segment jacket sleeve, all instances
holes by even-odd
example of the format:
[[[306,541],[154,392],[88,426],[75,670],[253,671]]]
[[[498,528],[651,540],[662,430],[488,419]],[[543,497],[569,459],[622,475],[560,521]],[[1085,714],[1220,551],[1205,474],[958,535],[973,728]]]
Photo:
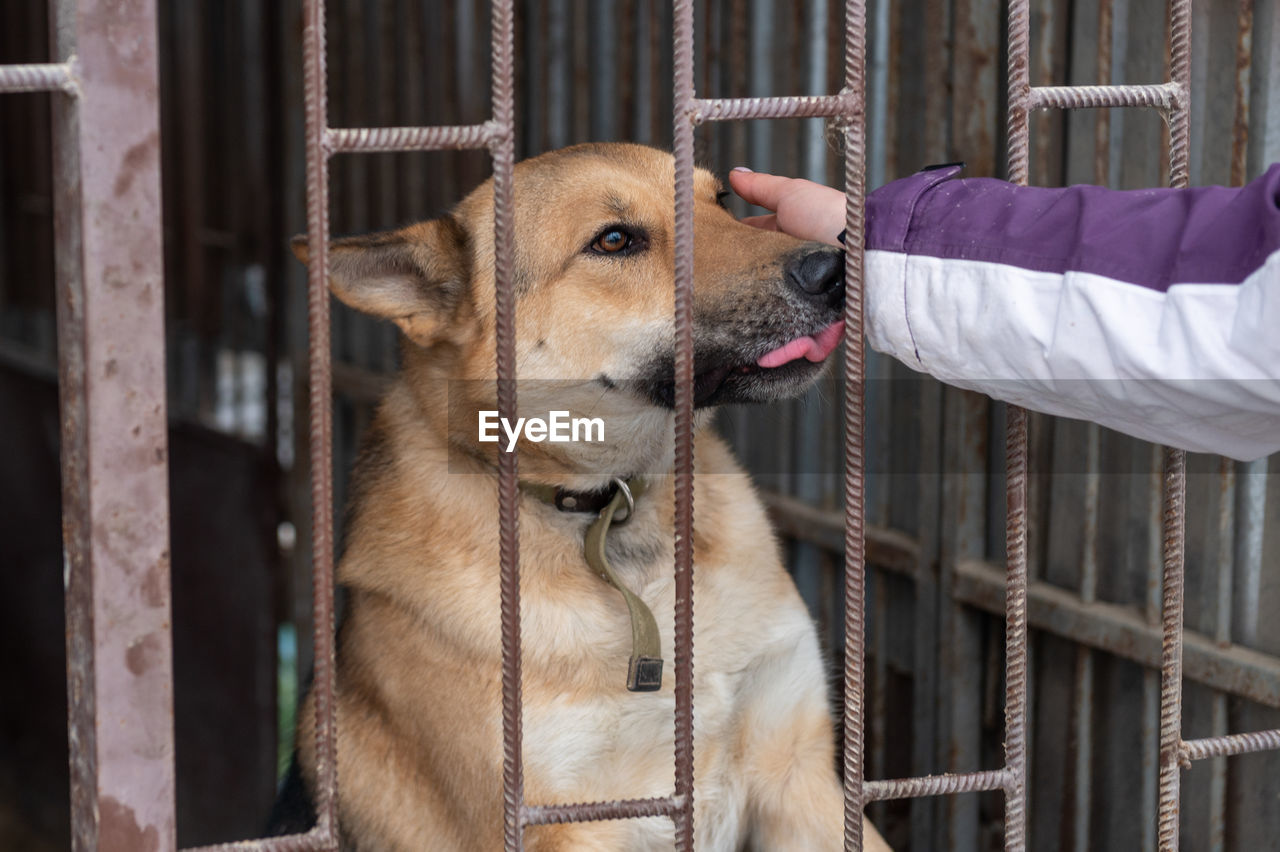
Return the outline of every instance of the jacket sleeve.
[[[1049,414],[1091,420],[1137,437],[1190,450],[1253,459],[1280,449],[1280,167],[1279,163],[1246,187],[1115,191],[1086,185],[1057,189],[1021,187],[993,179],[958,179],[959,165],[929,170],[884,186],[868,197],[866,245],[866,329],[870,345],[944,381]]]

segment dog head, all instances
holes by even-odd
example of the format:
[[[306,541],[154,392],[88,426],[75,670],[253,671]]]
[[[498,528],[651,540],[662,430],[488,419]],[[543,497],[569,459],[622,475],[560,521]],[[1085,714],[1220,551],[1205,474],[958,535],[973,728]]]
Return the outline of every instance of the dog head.
[[[520,414],[558,408],[605,419],[614,434],[589,462],[620,472],[659,461],[669,434],[673,401],[674,327],[674,168],[672,155],[636,144],[580,145],[520,162],[515,169],[514,287],[516,292],[516,355]],[[842,334],[843,255],[832,248],[741,224],[721,205],[721,186],[711,173],[697,169],[694,179],[694,301],[695,405],[702,410],[721,403],[766,401],[794,395],[813,383]],[[448,379],[451,396],[465,396],[464,410],[494,407],[495,259],[492,181],[477,188],[447,216],[391,232],[334,240],[330,254],[331,289],[350,307],[394,321],[405,334],[404,373],[408,383],[422,387]],[[616,459],[624,442],[638,458]],[[305,239],[294,246],[305,262]]]

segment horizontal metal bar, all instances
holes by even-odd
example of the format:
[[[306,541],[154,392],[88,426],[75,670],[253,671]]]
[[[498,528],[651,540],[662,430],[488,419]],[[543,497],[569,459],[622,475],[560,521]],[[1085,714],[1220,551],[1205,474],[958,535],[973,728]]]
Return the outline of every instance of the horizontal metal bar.
[[[1127,107],[1154,107],[1164,109],[1176,108],[1184,99],[1179,86],[1174,83],[1143,85],[1053,86],[1031,87],[1027,96],[1027,109],[1065,109]]]
[[[1152,625],[1130,608],[1103,602],[1084,603],[1076,594],[1044,582],[1032,582],[1029,591],[1029,622],[1031,626],[1116,655],[1155,669],[1160,669],[1162,635],[1160,625]],[[1241,696],[1267,706],[1280,708],[1280,659],[1251,649],[1233,645],[1221,645],[1197,633],[1186,631],[1184,648],[1184,677],[1223,692]],[[956,566],[955,599],[996,614],[1004,612],[1004,571],[982,560],[962,560]]]
[[[326,132],[326,147],[329,153],[355,153],[400,152],[457,149],[482,149],[488,147],[498,134],[497,126],[492,121],[474,125],[419,127],[339,128],[329,128]]]
[[[1014,778],[1007,768],[966,773],[935,775],[901,779],[866,781],[864,787],[866,801],[877,801],[935,796],[1005,789]]]
[[[1271,750],[1280,750],[1280,729],[1267,730],[1184,741],[1182,746],[1184,755],[1191,760],[1197,760],[1221,756],[1227,756]]]
[[[849,116],[861,108],[861,101],[845,94],[826,96],[790,96],[759,98],[693,99],[693,122],[761,119]]]
[[[673,816],[684,808],[684,796],[627,800],[562,805],[532,806],[526,805],[521,810],[522,826],[624,819],[659,816]]]
[[[795,540],[811,544],[831,553],[842,553],[844,546],[844,511],[817,508],[796,498],[765,491],[761,496],[775,529],[782,535]],[[865,533],[866,561],[868,565],[885,568],[915,578],[920,557],[919,543],[902,532],[881,527],[867,526]]]
[[[305,834],[297,834],[253,840],[238,841],[184,849],[180,852],[336,852],[339,846],[338,839],[327,834],[322,826],[317,826]]]
[[[79,90],[73,69],[69,63],[48,63],[44,64],[26,64],[0,65],[0,93],[59,91],[71,94],[77,94]]]

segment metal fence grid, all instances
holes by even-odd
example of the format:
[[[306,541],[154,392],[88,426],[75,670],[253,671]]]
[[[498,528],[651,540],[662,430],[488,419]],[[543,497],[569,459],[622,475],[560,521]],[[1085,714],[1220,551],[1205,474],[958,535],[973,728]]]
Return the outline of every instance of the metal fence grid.
[[[0,92],[55,91],[58,301],[67,577],[69,728],[75,849],[175,848],[167,542],[167,483],[161,294],[155,6],[148,0],[111,4],[112,14],[126,18],[133,40],[122,50],[102,0],[58,0],[55,9],[57,64],[0,66]],[[698,99],[693,86],[693,4],[674,3],[674,129],[676,229],[676,641],[675,788],[671,798],[567,805],[525,803],[522,793],[516,456],[502,455],[499,474],[503,645],[504,811],[506,849],[520,849],[524,825],[669,814],[676,822],[677,849],[693,849],[692,723],[692,192],[694,127],[706,121],[823,116],[833,118],[845,136],[846,220],[851,246],[862,245],[865,180],[865,0],[845,3],[845,88],[833,97]],[[308,209],[311,424],[318,824],[309,834],[213,846],[206,849],[329,849],[337,846],[334,687],[331,373],[327,276],[329,158],[340,153],[489,148],[494,164],[499,410],[505,416],[515,409],[513,297],[511,282],[512,171],[514,155],[513,0],[492,3],[492,119],[481,124],[449,127],[330,128],[326,118],[324,0],[306,0],[304,41]],[[846,849],[861,849],[861,812],[867,802],[995,789],[1006,794],[1005,849],[1026,846],[1027,510],[1027,413],[1010,406],[1006,422],[1006,626],[1005,765],[996,770],[867,782],[863,771],[864,565],[863,351],[852,335],[845,372],[845,642],[844,764]],[[1016,183],[1028,181],[1030,113],[1036,109],[1154,106],[1169,120],[1170,185],[1188,185],[1191,48],[1191,0],[1170,0],[1169,81],[1154,85],[1030,86],[1028,0],[1010,0],[1008,43],[1009,174]],[[1178,849],[1179,772],[1195,760],[1280,748],[1280,729],[1185,740],[1181,736],[1186,459],[1180,450],[1163,451],[1163,543],[1158,838],[1161,851]],[[848,253],[846,320],[850,329],[862,328],[861,251]],[[1243,180],[1245,142],[1238,97],[1231,171],[1233,184]],[[1106,182],[1105,119],[1098,126],[1097,182]],[[1239,0],[1241,52],[1251,25],[1253,1]],[[1109,36],[1098,53],[1099,79],[1110,76]],[[1109,34],[1110,3],[1101,0],[1099,29]]]

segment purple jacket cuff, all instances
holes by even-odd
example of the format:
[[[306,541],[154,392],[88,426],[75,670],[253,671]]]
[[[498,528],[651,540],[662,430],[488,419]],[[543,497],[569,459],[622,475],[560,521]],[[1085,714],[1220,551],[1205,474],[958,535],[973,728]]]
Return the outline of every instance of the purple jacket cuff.
[[[919,173],[879,188],[868,196],[866,248],[937,257],[998,262],[1040,272],[1086,271],[1161,291],[1176,283],[1239,283],[1259,268],[1280,245],[1280,163],[1243,188],[1201,187],[1184,190],[1159,189],[1119,191],[1093,186],[1058,188],[1022,187],[990,178],[957,179],[958,165]]]

